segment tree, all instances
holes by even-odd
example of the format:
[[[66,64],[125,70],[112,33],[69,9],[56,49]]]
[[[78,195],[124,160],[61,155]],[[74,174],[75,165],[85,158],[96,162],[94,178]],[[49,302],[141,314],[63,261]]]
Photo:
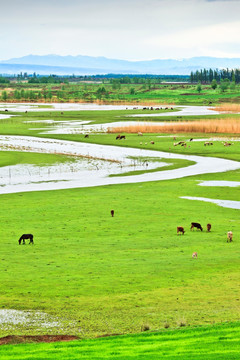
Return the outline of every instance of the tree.
[[[214,78],[211,83],[211,86],[214,91],[216,89],[218,85],[217,86],[217,82]]]
[[[221,79],[220,84],[220,88],[222,92],[226,92],[224,91],[227,90],[230,84],[230,83],[229,79]]]
[[[200,95],[201,90],[202,92],[202,87],[200,82],[199,82],[196,88],[197,91]]]
[[[5,91],[3,91],[2,94],[2,100],[5,101],[7,100],[8,96],[7,92]]]

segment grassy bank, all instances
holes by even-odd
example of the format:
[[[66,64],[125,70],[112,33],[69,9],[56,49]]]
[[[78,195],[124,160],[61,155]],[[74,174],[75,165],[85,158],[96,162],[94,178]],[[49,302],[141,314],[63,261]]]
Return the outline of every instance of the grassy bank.
[[[136,335],[105,338],[94,340],[76,341],[68,343],[38,344],[25,344],[4,346],[0,347],[0,355],[2,360],[19,359],[17,360],[30,359],[39,359],[58,360],[63,359],[68,360],[72,359],[101,360],[111,359],[118,360],[128,359],[135,360],[149,360],[161,358],[175,360],[234,360],[239,359],[240,343],[240,327],[239,323],[229,323],[218,326],[210,326],[201,328],[185,329],[174,331],[168,331]]]

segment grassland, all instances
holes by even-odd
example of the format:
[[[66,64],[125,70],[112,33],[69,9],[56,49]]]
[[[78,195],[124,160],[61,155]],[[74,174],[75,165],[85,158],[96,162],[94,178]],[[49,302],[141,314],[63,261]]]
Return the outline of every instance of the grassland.
[[[148,85],[146,84],[121,84],[116,88],[111,84],[107,82],[98,84],[92,83],[50,84],[34,84],[12,83],[11,86],[2,84],[0,87],[0,94],[2,97],[2,101],[4,101],[3,92],[6,92],[6,101],[11,102],[37,102],[41,103],[48,102],[86,102],[136,104],[176,104],[203,105],[225,103],[238,103],[240,98],[240,85],[238,84],[222,92],[219,87],[214,91],[210,85],[202,85],[202,91],[198,93],[197,88],[197,84],[173,84],[161,83]],[[102,87],[105,90],[102,92]]]
[[[74,359],[99,360],[105,360],[109,359],[116,360],[130,359],[135,360],[154,360],[159,359],[184,360],[235,360],[239,359],[240,343],[240,324],[228,324],[189,329],[183,329],[175,331],[166,331],[162,332],[128,336],[104,338],[92,340],[76,341],[69,343],[39,344],[32,344],[10,345],[0,347],[0,355],[2,360],[18,359],[19,360],[31,359],[66,360]]]
[[[239,272],[238,268],[240,249],[239,243],[240,231],[239,211],[201,202],[181,199],[180,196],[195,196],[215,199],[240,200],[239,188],[217,187],[202,187],[197,185],[200,180],[226,180],[239,181],[240,170],[217,174],[209,174],[177,180],[54,191],[35,192],[1,195],[1,226],[0,230],[1,246],[1,284],[0,303],[2,309],[33,310],[42,311],[57,319],[61,325],[43,330],[23,325],[0,328],[0,335],[15,334],[37,334],[42,333],[75,334],[84,339],[109,334],[131,334],[140,332],[145,324],[152,330],[161,332],[63,344],[6,346],[0,349],[1,359],[44,358],[48,352],[48,358],[153,359],[162,356],[171,359],[237,359],[237,353],[233,349],[239,336]],[[158,150],[218,157],[240,160],[240,147],[238,143],[227,148],[223,146],[221,139],[211,147],[204,147],[202,142],[192,141],[187,148],[174,147],[172,137],[163,137],[159,134],[145,134],[141,138],[135,134],[127,134],[127,141],[117,142],[114,134],[92,135],[87,140],[80,134],[54,135],[55,138]],[[0,121],[0,133],[53,137],[53,135],[40,134],[39,127],[48,128],[43,124],[27,124],[22,121],[53,119],[69,120],[92,119],[96,123],[123,120],[125,112],[69,112],[62,115],[48,112],[23,114],[19,117]],[[1,153],[0,165],[22,163],[53,163],[65,160],[53,155]],[[18,238],[23,232],[35,234],[35,246],[18,246]],[[204,232],[190,231],[191,221],[201,222]],[[226,234],[231,229],[234,234],[233,244],[226,244]],[[176,226],[183,226],[186,230],[185,236],[177,236]],[[209,221],[212,225],[212,232],[206,233],[206,225]],[[208,328],[196,329],[191,327],[208,324]],[[187,140],[191,134],[186,134],[176,140]],[[193,251],[198,251],[198,260],[191,257]],[[115,218],[110,217],[110,209],[115,209]],[[213,325],[227,321],[237,324]],[[195,338],[201,339],[201,345],[197,346]],[[201,138],[202,134],[196,133],[194,138]],[[186,325],[184,330],[172,330]],[[167,326],[171,331],[164,331]],[[225,137],[230,134],[220,134]]]

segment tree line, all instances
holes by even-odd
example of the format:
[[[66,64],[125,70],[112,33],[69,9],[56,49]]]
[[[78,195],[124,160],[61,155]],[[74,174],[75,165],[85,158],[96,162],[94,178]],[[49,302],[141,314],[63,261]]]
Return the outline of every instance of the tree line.
[[[199,82],[203,84],[210,84],[214,80],[219,83],[223,80],[227,80],[236,83],[240,83],[240,69],[211,69],[207,69],[203,68],[205,69],[198,70],[195,72],[191,72],[190,76],[190,80],[192,83],[195,82]]]

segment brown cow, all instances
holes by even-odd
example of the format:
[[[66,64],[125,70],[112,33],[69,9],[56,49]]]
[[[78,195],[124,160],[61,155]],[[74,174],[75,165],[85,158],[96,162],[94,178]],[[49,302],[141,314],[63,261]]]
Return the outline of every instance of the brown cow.
[[[207,224],[207,231],[210,232],[211,228],[211,224]]]
[[[111,210],[111,216],[114,217],[114,210]]]
[[[183,227],[177,227],[177,234],[182,233],[183,236],[185,232]]]
[[[192,257],[192,258],[196,258],[197,260],[198,256],[197,252],[193,252]]]
[[[232,231],[229,231],[227,234],[227,242],[232,242],[233,240],[232,241],[233,235]]]

